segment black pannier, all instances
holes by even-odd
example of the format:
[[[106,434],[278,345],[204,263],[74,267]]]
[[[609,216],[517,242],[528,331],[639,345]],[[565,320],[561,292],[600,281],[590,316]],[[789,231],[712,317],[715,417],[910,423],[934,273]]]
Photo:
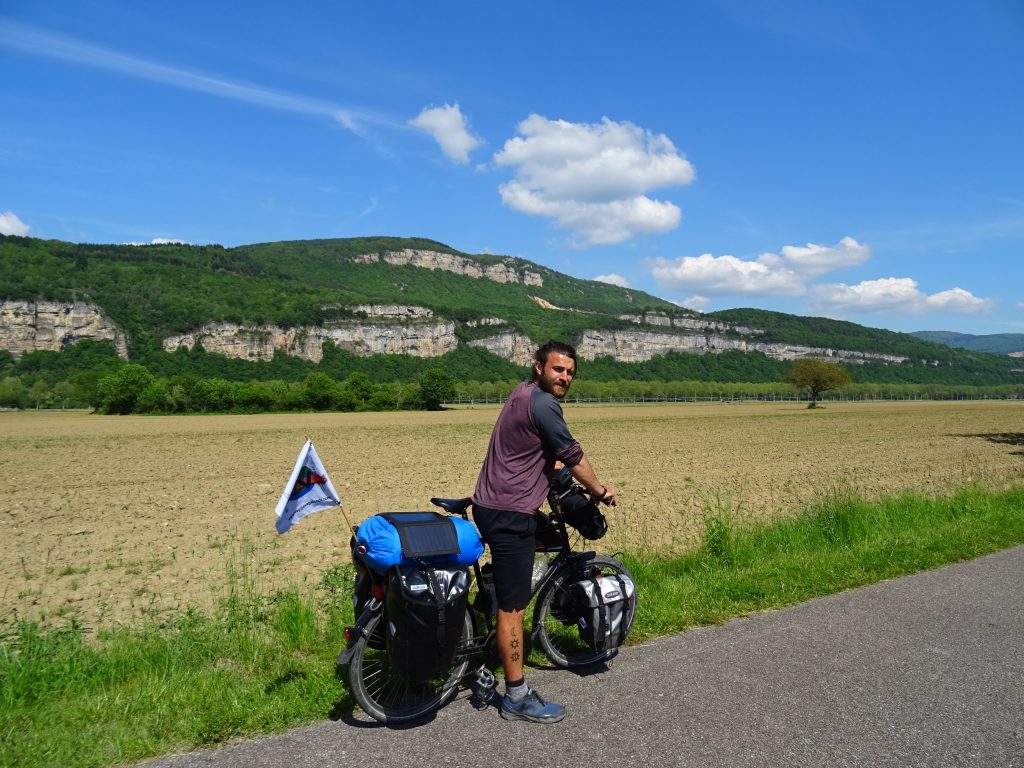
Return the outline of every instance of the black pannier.
[[[389,572],[384,614],[386,629],[386,648],[389,661],[397,673],[414,682],[426,682],[450,667],[453,662],[463,630],[468,599],[469,575],[465,568],[444,568],[415,566],[394,566]]]
[[[584,578],[571,586],[572,601],[576,611],[577,624],[581,640],[596,651],[603,651],[616,648],[624,642],[628,632],[629,610],[634,597],[635,586],[631,578],[623,574],[605,574],[600,576]]]

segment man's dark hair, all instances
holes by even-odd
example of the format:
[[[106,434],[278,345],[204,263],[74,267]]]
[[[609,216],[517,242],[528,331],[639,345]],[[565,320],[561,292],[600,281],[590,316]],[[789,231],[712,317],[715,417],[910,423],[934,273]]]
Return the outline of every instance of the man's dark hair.
[[[538,348],[534,354],[534,361],[540,364],[542,368],[545,366],[550,353],[561,354],[571,358],[575,362],[577,358],[575,347],[565,343],[553,340],[550,340]]]

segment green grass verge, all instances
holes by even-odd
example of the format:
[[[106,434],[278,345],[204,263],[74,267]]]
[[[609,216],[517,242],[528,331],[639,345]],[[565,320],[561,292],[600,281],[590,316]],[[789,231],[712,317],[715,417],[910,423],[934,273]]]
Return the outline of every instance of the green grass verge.
[[[334,670],[334,657],[341,646],[340,628],[350,621],[350,566],[338,565],[313,589],[290,588],[267,598],[256,595],[244,571],[231,593],[211,615],[192,611],[163,624],[101,632],[95,638],[75,623],[60,629],[43,629],[28,620],[6,627],[0,646],[0,765],[77,767],[122,764],[161,754],[223,743],[237,737],[274,731],[351,711],[352,700]],[[642,604],[631,642],[756,611],[790,605],[811,598],[975,557],[1024,542],[1024,487],[998,492],[968,488],[949,498],[930,499],[910,493],[869,503],[853,494],[827,497],[794,519],[756,527],[739,526],[725,513],[708,514],[702,548],[681,558],[625,556],[637,580]]]
[[[697,625],[714,624],[745,613],[788,606],[813,598],[973,558],[1024,543],[1024,486],[996,493],[972,487],[964,489],[950,497],[932,499],[909,493],[870,503],[852,493],[839,493],[820,500],[797,517],[765,526],[741,526],[720,512],[706,517],[703,543],[698,551],[680,558],[625,556],[625,560],[636,578],[642,602],[632,642]]]

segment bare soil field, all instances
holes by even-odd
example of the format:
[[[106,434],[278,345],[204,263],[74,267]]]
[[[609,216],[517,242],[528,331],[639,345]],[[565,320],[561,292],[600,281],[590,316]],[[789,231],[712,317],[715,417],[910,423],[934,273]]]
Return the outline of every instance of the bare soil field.
[[[247,571],[257,590],[269,591],[292,584],[316,585],[328,567],[348,559],[346,525],[340,510],[326,510],[305,519],[283,536],[274,532],[274,508],[306,436],[311,436],[354,524],[380,511],[428,509],[430,496],[462,496],[471,493],[498,407],[480,407],[430,413],[153,417],[107,417],[78,412],[0,412],[0,624],[18,617],[50,621],[73,615],[89,627],[135,622],[189,605],[205,606],[225,594],[231,569]],[[813,412],[795,403],[628,406],[565,406],[567,420],[603,479],[618,489],[621,505],[610,513],[610,533],[595,549],[679,553],[696,545],[707,513],[727,513],[743,521],[792,515],[817,497],[850,489],[870,498],[907,489],[937,496],[969,483],[1003,487],[1024,482],[1024,402],[991,402],[830,404]]]

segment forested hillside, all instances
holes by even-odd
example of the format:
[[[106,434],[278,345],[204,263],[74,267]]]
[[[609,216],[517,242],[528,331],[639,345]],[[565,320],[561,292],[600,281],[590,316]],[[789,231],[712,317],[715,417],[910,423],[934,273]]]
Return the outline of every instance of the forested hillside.
[[[142,246],[82,244],[0,235],[0,301],[57,302],[95,306],[126,335],[128,361],[146,370],[158,410],[173,401],[177,411],[199,401],[248,409],[309,406],[321,396],[296,388],[314,374],[324,375],[335,388],[349,382],[348,394],[332,401],[363,408],[377,395],[377,406],[418,403],[425,374],[440,370],[459,386],[501,384],[523,377],[527,368],[471,343],[499,330],[536,342],[558,337],[577,344],[583,334],[670,334],[714,326],[715,338],[735,341],[737,348],[708,354],[670,351],[630,363],[604,356],[580,363],[584,379],[613,386],[598,395],[629,389],[622,382],[650,382],[657,392],[659,382],[779,383],[789,368],[787,360],[746,349],[747,342],[796,345],[865,355],[849,367],[855,383],[955,387],[1019,386],[1024,379],[1019,360],[964,350],[898,333],[822,318],[801,317],[753,309],[738,309],[702,315],[638,291],[568,276],[522,259],[462,253],[432,240],[382,237],[266,243],[231,248],[169,244]],[[165,339],[214,323],[293,329],[360,320],[359,306],[384,304],[423,307],[454,328],[453,350],[439,357],[392,354],[359,355],[325,341],[315,361],[277,352],[269,359],[237,359],[206,351],[200,343],[166,352]],[[0,405],[98,403],[101,381],[126,366],[110,342],[84,339],[56,351],[0,352]],[[194,383],[214,380],[226,383],[277,382],[272,391],[225,394],[214,396]],[[458,268],[423,268],[391,257],[414,251],[451,259]],[[374,388],[390,386],[386,397]]]

